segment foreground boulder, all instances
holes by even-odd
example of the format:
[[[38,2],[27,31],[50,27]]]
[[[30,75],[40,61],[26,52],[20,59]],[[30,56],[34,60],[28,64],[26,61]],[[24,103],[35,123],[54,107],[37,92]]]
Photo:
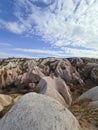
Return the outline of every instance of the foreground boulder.
[[[80,126],[78,122],[71,112],[66,108],[65,108],[55,100],[51,98],[47,97],[46,96],[33,93],[29,93],[29,94],[24,95],[12,108],[0,121],[0,130],[81,130]]]

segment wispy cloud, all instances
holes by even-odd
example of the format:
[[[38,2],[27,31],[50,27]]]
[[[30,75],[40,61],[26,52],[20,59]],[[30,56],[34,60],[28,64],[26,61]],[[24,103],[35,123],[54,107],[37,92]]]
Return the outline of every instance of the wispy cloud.
[[[20,53],[14,54],[10,52],[11,53],[1,52],[0,53],[0,58],[12,57],[16,57],[17,59],[17,57],[22,58],[32,58],[32,56]],[[34,58],[36,58],[35,56]]]
[[[36,54],[37,57],[49,57],[47,56],[54,57],[93,57],[98,58],[98,51],[87,49],[89,50],[85,49],[87,50],[83,49],[79,48],[81,49],[78,48],[76,49],[77,48],[64,47],[61,47],[61,50],[57,51],[59,50],[54,50],[40,49],[32,49],[18,48],[14,48],[13,50],[17,52],[21,52],[25,53],[23,52],[30,54]]]
[[[91,50],[87,49],[89,50],[80,49],[76,48],[78,49],[74,48],[70,48],[62,47],[63,52],[70,54],[69,56],[74,57],[85,57],[94,58],[92,57],[97,58],[98,58],[98,51],[96,50],[97,51],[93,50]]]
[[[8,46],[6,47],[11,46],[13,45],[9,43],[0,43],[0,46]]]
[[[25,32],[26,34],[33,35],[37,35],[41,36],[44,41],[51,44],[53,47],[57,47],[60,49],[65,48],[67,48],[66,49],[62,51],[69,52],[70,52],[71,56],[75,55],[86,56],[98,57],[98,48],[98,20],[98,1],[96,0],[40,0],[40,3],[39,0],[16,0],[15,3],[16,10],[14,13],[17,18],[17,21],[13,22],[6,22],[2,20],[1,20],[0,24],[4,24],[2,25],[9,30],[14,33],[21,34]],[[76,48],[78,46],[81,48],[87,48],[87,49],[83,50],[82,49],[80,54],[80,50]],[[68,46],[75,47],[70,49],[66,46]],[[92,48],[89,52],[88,49],[88,48]],[[43,53],[46,54],[45,51]],[[39,52],[42,53],[41,51]]]
[[[17,51],[30,53],[34,54],[32,53],[36,53],[38,55],[42,55],[49,56],[47,55],[54,56],[58,57],[56,56],[60,57],[65,56],[63,53],[63,51],[57,51],[53,50],[39,49],[31,49],[19,48],[15,48],[12,50]]]

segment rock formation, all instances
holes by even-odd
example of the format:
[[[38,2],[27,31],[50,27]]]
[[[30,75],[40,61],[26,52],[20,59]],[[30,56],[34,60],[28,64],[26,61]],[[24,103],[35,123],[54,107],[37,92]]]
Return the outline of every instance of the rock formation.
[[[11,104],[7,105],[6,107],[1,104],[0,105],[0,119],[6,113],[13,104],[17,104],[16,102],[18,101],[20,97],[26,93],[33,92],[38,93],[40,97],[41,96],[43,101],[43,97],[48,98],[51,100],[55,100],[59,103],[64,106],[67,111],[66,106],[73,113],[78,120],[83,130],[97,130],[98,128],[98,94],[97,90],[98,90],[96,86],[98,86],[98,59],[86,58],[55,58],[53,57],[51,58],[28,59],[24,58],[14,58],[0,59],[0,93],[6,95],[10,96],[12,101]],[[76,127],[73,124],[72,128]],[[22,108],[24,112],[26,111]],[[34,103],[37,105],[39,104]],[[10,115],[10,111],[9,114],[7,115]],[[2,103],[1,100],[0,103]],[[75,130],[78,128],[74,129]]]

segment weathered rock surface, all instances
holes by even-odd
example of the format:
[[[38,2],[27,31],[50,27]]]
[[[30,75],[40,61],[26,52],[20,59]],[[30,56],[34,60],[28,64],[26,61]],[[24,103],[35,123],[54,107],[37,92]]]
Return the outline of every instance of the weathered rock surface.
[[[95,87],[87,91],[81,95],[78,99],[80,102],[80,100],[89,99],[93,101],[94,101],[98,100],[98,86]]]
[[[47,77],[43,77],[40,81],[37,87],[38,91],[37,91],[38,93],[46,95],[55,99],[61,103],[62,105],[66,106],[70,106],[72,102],[71,92],[70,92],[69,88],[64,81],[64,80],[59,77],[55,77],[45,76]]]
[[[51,62],[52,61],[47,61],[49,62],[45,63],[44,67],[45,65],[44,69],[44,73],[47,75],[51,75],[49,74],[54,73],[54,75],[58,77],[59,76],[63,79],[69,84],[74,82],[75,84],[75,82],[80,84],[82,87],[83,81],[84,80],[82,80],[80,75],[76,70],[74,67],[73,68],[69,60],[65,59],[55,59],[55,60]]]
[[[25,88],[30,88],[31,84],[33,85],[34,82],[35,84],[39,82],[42,76],[43,78],[44,74],[39,70],[37,69],[39,68],[36,69],[29,72],[23,73],[22,75],[18,76],[18,79],[17,77],[14,83],[16,84],[14,85],[18,87],[18,91],[19,90],[24,87]],[[33,90],[33,87],[32,88]]]
[[[98,83],[98,65],[92,69],[91,74],[91,79]]]
[[[12,108],[1,120],[0,123],[0,130],[79,130],[81,129],[79,124],[78,122],[71,112],[66,108],[66,109],[55,100],[54,100],[43,95],[39,95],[34,93],[31,93],[24,95]]]
[[[1,71],[0,69],[0,88],[5,88],[5,87],[10,85],[14,83],[15,79],[19,76],[18,75],[22,73],[22,72],[19,67],[18,65],[16,68],[9,69],[5,67],[2,67]]]

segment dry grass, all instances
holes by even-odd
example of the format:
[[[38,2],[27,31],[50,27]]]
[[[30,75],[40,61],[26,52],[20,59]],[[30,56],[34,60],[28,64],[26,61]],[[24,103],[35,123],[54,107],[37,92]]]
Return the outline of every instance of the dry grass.
[[[21,94],[16,93],[18,94],[10,94],[8,95],[12,97],[12,99],[13,99],[11,104],[7,106],[4,107],[3,111],[0,112],[0,119],[7,113],[14,104],[14,99],[20,95]]]
[[[88,127],[88,124],[91,124],[97,127],[98,127],[98,108],[94,107],[92,107],[88,106],[90,100],[86,99],[83,101],[82,99],[82,101],[78,103],[79,102],[73,102],[73,103],[69,109],[70,109],[72,113],[73,113],[80,123],[82,125],[86,124]]]

